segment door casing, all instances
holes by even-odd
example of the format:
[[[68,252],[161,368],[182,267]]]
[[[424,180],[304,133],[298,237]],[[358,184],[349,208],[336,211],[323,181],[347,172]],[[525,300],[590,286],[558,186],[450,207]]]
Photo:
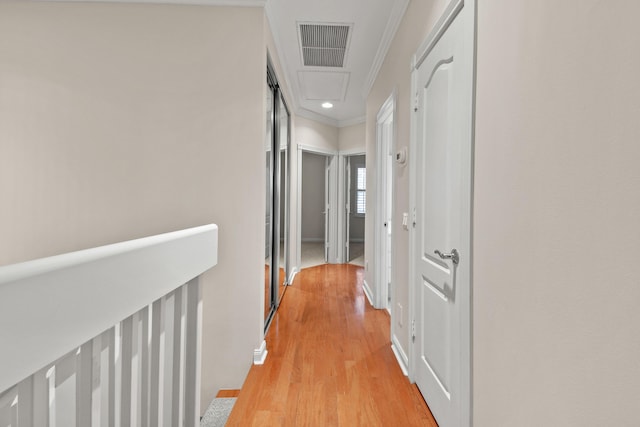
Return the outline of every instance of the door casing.
[[[391,256],[393,243],[393,209],[394,203],[393,154],[395,150],[395,115],[396,95],[395,90],[383,104],[377,115],[376,122],[376,143],[377,147],[376,158],[376,195],[376,205],[374,226],[375,246],[375,296],[374,301],[375,307],[388,309],[392,306],[393,292],[390,292],[389,286],[392,282],[393,261]],[[391,130],[386,130],[390,120]]]
[[[338,220],[337,225],[340,238],[338,242],[338,258],[344,263],[349,263],[347,247],[349,231],[348,230],[348,224],[349,220],[347,210],[349,202],[350,203],[348,195],[349,178],[347,173],[348,159],[357,156],[366,156],[366,151],[363,149],[351,149],[338,152],[338,168],[339,172],[338,181]]]

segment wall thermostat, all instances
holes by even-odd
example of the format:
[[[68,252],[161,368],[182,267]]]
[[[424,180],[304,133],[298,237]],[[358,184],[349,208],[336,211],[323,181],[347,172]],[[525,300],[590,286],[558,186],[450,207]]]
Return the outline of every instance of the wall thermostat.
[[[398,164],[403,165],[406,163],[407,157],[407,147],[403,147],[403,148],[397,151],[395,155],[395,159]]]

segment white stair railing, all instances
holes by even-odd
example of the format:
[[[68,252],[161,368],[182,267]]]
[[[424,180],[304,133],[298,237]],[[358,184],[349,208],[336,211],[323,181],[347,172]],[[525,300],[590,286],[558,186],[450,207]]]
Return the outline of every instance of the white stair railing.
[[[148,426],[159,427],[198,426],[199,420],[202,301],[199,276],[217,263],[217,225],[208,225],[190,229],[8,266],[0,268],[0,427],[68,427],[101,426],[107,427]]]

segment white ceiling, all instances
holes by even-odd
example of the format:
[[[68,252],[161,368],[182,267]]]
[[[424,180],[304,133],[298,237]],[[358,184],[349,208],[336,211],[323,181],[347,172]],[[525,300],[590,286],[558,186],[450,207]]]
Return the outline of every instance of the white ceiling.
[[[321,121],[336,126],[342,126],[364,121],[366,97],[378,71],[393,36],[408,4],[407,0],[266,0],[266,11],[274,37],[280,61],[286,75],[279,78],[285,79],[293,94],[292,107],[296,114]],[[305,67],[302,60],[297,27],[298,22],[311,23],[330,23],[353,25],[343,68],[327,67]],[[328,111],[320,106],[325,101],[330,101],[335,106]]]
[[[409,0],[65,0],[70,1],[92,1],[134,3],[163,3],[232,6],[265,7],[285,76],[278,76],[286,81],[294,99],[288,100],[291,108],[296,114],[337,126],[344,126],[365,121],[365,100],[408,4]],[[351,34],[343,67],[305,67],[302,61],[297,26],[299,22],[310,23],[320,23],[347,24],[352,26]],[[328,111],[320,106],[325,101],[333,102],[334,107]],[[63,1],[59,0],[39,0],[44,1]]]

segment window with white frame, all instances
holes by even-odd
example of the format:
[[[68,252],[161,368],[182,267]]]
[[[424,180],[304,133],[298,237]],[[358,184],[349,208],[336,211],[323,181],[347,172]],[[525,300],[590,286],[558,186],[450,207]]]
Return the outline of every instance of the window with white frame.
[[[366,169],[363,165],[363,167],[357,167],[356,182],[356,186],[355,211],[356,215],[365,215],[366,211]]]

